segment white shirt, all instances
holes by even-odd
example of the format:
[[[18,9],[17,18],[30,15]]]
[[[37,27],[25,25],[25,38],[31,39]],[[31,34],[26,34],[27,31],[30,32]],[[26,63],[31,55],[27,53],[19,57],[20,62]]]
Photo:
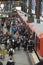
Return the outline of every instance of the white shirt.
[[[12,48],[10,48],[9,51],[13,51],[14,54],[15,52],[16,51]]]

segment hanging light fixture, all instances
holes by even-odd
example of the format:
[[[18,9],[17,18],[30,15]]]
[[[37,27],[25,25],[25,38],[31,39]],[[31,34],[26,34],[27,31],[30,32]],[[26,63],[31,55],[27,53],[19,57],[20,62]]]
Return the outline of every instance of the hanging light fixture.
[[[1,9],[5,8],[4,7],[4,4],[1,4]]]

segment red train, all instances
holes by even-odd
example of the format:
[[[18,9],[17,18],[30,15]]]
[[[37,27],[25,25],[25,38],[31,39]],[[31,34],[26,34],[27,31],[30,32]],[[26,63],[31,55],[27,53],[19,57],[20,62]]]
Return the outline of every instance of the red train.
[[[35,45],[35,49],[40,57],[43,57],[43,29],[42,31],[43,27],[43,24],[31,23],[27,23],[26,17],[24,13],[23,15],[23,13],[19,11],[20,12],[17,12],[18,15],[26,25],[27,26],[29,27],[31,31],[35,33],[36,39]]]

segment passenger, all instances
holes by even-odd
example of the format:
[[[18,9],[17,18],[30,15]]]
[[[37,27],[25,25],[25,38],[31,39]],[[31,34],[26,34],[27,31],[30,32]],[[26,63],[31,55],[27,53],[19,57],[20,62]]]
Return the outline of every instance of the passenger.
[[[6,65],[15,65],[15,64],[12,58],[10,58]]]
[[[16,37],[13,35],[10,40],[11,42],[12,48],[15,50],[17,42],[16,41]]]
[[[24,35],[24,51],[28,50],[27,49],[27,42],[28,42],[26,37]]]
[[[10,24],[8,23],[6,25],[8,33],[10,30]]]
[[[7,40],[5,36],[2,41],[2,43],[6,44],[5,45],[5,49],[7,49]]]
[[[24,36],[20,36],[21,46],[24,47]]]
[[[2,53],[2,58],[4,61],[5,57],[5,44],[3,44],[1,45]]]
[[[43,65],[43,61],[38,62],[40,63],[34,64],[37,65]]]
[[[3,20],[1,23],[2,29],[4,25],[4,24]]]
[[[18,30],[17,26],[12,29],[12,30],[14,34],[18,31]]]
[[[20,38],[17,39],[17,45],[19,51],[20,49]]]
[[[8,37],[7,42],[7,50],[9,50],[10,43],[10,39]]]
[[[0,47],[0,60],[1,58],[2,53],[1,55],[2,48],[1,50],[1,44]]]
[[[4,65],[3,64],[0,60],[0,65]]]
[[[13,56],[15,52],[13,48],[10,48],[9,51],[9,56],[13,57]]]
[[[17,41],[14,41],[13,45],[13,49],[16,50],[17,45]]]
[[[28,49],[31,53],[34,48],[33,37],[31,34],[29,41],[27,42],[29,42],[28,47]]]

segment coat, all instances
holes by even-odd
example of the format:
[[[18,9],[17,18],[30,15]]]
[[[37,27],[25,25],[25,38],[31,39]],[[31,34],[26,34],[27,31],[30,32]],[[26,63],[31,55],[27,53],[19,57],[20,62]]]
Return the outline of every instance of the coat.
[[[34,65],[43,65],[43,60],[38,63]]]
[[[13,61],[14,60],[9,60],[6,65],[15,65]]]
[[[2,61],[1,63],[0,61],[0,65],[3,65]]]

